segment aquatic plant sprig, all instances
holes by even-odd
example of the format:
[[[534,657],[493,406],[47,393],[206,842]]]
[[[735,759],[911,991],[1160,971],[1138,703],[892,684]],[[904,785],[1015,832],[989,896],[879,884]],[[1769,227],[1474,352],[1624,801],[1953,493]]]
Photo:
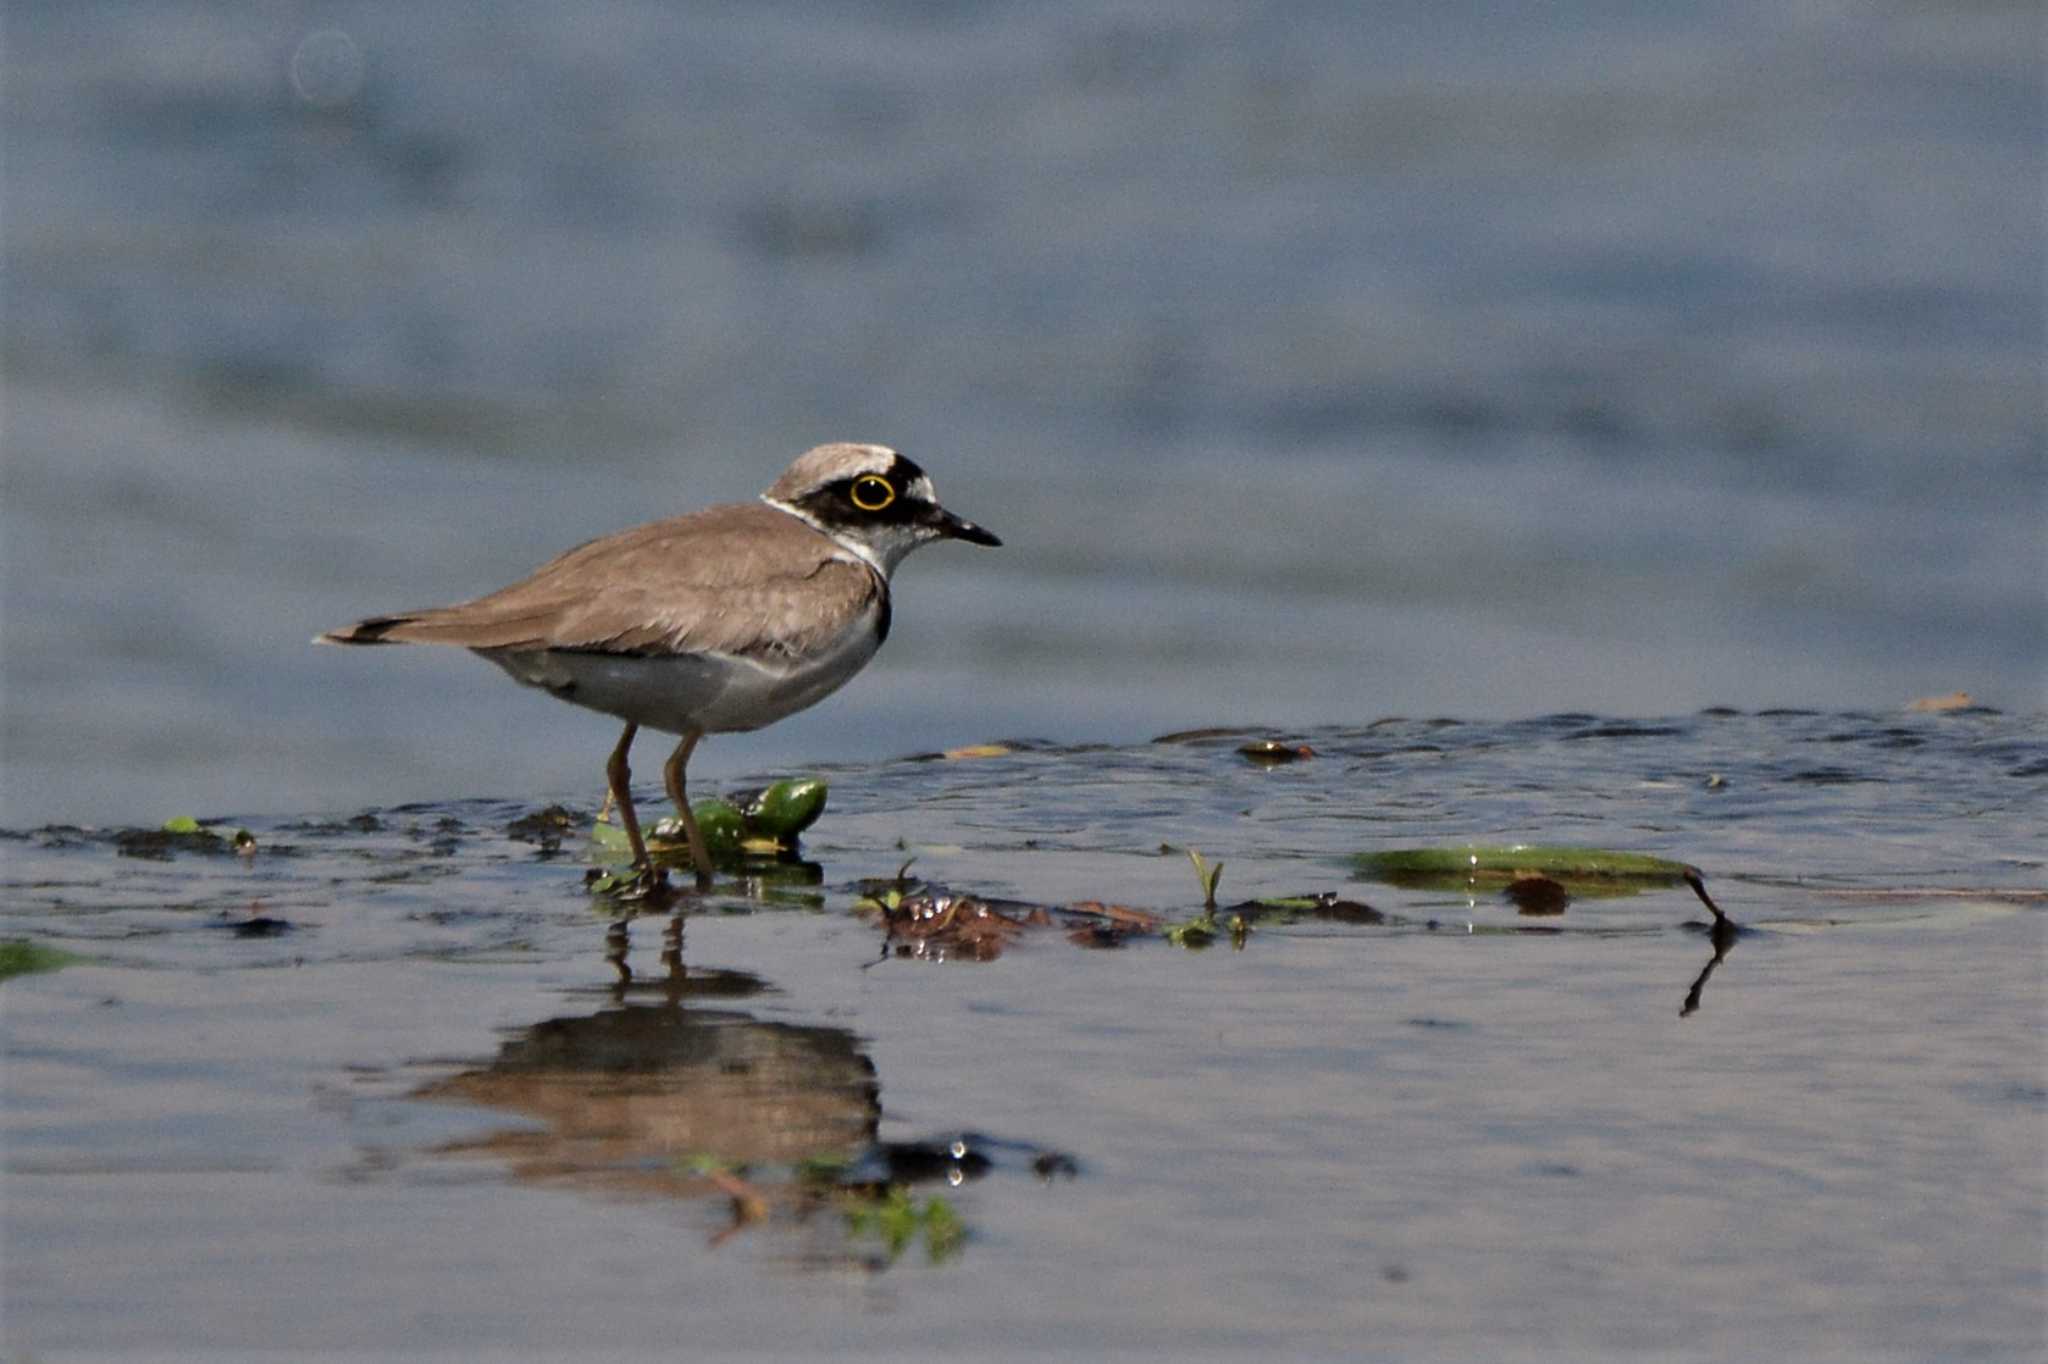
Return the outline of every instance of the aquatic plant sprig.
[[[1196,872],[1203,894],[1203,909],[1212,914],[1216,908],[1216,889],[1225,864],[1219,861],[1212,864],[1197,850],[1191,847],[1185,850]]]
[[[1161,934],[1174,945],[1191,950],[1199,950],[1210,945],[1221,932],[1228,932],[1234,948],[1243,950],[1250,931],[1250,924],[1242,914],[1232,914],[1227,923],[1219,927],[1216,920],[1217,908],[1216,892],[1224,864],[1220,861],[1212,863],[1197,850],[1190,847],[1185,850],[1196,873],[1203,895],[1201,915],[1182,923],[1166,925]]]

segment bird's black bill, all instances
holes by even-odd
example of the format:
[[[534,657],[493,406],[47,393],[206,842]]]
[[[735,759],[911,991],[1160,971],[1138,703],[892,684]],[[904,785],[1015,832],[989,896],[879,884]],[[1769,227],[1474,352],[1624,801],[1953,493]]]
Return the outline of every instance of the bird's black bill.
[[[941,508],[934,508],[929,522],[944,536],[990,547],[1000,546],[1002,542],[996,535],[977,525]]]

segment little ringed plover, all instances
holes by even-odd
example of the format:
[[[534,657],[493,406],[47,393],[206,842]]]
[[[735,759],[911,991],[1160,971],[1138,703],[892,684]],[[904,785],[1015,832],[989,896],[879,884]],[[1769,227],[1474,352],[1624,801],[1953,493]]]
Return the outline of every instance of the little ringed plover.
[[[890,575],[907,553],[944,537],[995,547],[998,537],[940,507],[929,478],[915,462],[882,445],[832,442],[802,454],[754,504],[721,505],[611,534],[570,550],[509,587],[460,604],[371,617],[316,637],[316,644],[433,643],[469,648],[522,683],[625,722],[605,772],[636,861],[651,887],[661,876],[647,853],[629,787],[628,751],[641,725],[681,737],[664,768],[665,784],[684,825],[700,888],[710,885],[711,861],[686,797],[685,767],[704,734],[754,730],[808,707],[840,687],[869,661],[890,631]]]

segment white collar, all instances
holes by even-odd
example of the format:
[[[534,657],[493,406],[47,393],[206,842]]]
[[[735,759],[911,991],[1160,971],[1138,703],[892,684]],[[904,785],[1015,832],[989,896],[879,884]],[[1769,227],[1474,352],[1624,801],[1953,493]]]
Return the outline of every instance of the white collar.
[[[879,574],[885,583],[889,580],[892,566],[880,556],[872,545],[845,532],[828,527],[811,514],[790,503],[764,495],[760,495],[761,501],[800,520],[830,540],[839,548],[870,567]]]

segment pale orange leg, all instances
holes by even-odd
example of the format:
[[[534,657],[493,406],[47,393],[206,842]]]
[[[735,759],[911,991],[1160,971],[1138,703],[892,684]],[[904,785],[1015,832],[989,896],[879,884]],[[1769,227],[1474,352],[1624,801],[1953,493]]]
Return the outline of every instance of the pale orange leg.
[[[629,787],[630,773],[627,761],[628,751],[637,733],[637,722],[627,722],[620,740],[610,756],[606,770],[611,798],[618,808],[632,850],[635,867],[653,877],[655,869],[644,842]]]
[[[693,860],[697,870],[697,882],[700,890],[709,890],[712,884],[712,862],[687,797],[685,782],[685,770],[688,759],[697,743],[703,736],[702,731],[693,731],[683,737],[665,765],[664,774],[667,791],[683,823]]]

